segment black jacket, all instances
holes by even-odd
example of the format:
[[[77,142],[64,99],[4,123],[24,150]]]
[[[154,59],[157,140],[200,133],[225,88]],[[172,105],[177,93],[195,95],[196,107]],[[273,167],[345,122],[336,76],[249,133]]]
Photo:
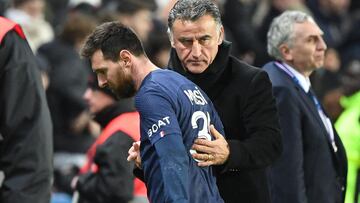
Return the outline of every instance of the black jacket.
[[[98,165],[99,169],[98,173],[89,172],[79,176],[79,180],[76,189],[79,191],[81,203],[103,203],[107,202],[116,203],[126,203],[133,198],[134,184],[133,185],[134,176],[132,172],[134,165],[127,161],[128,151],[134,141],[131,137],[120,131],[118,131],[112,135],[101,145],[97,146],[94,162]],[[95,119],[104,129],[111,120],[123,113],[134,111],[134,109],[131,104],[133,100],[122,99],[122,101],[112,106],[106,108],[96,115]]]
[[[280,155],[282,148],[276,107],[272,92],[270,80],[265,72],[257,68],[252,67],[238,60],[234,57],[230,55],[230,43],[225,41],[219,47],[219,51],[213,63],[209,66],[207,70],[200,74],[192,74],[185,71],[182,66],[176,54],[175,50],[172,50],[170,58],[169,67],[174,70],[180,73],[198,85],[203,89],[213,102],[224,125],[225,131],[225,135],[230,147],[230,155],[228,161],[222,166],[218,168],[217,182],[221,195],[226,203],[266,203],[270,202],[270,197],[266,173],[266,169]]]
[[[330,141],[329,136],[316,108],[315,104],[302,88],[293,81],[285,72],[281,70],[272,62],[265,65],[264,68],[268,73],[273,84],[273,88],[277,103],[279,112],[279,116],[284,146],[284,152],[279,160],[272,166],[270,171],[271,177],[271,184],[272,198],[274,202],[279,203],[340,203],[344,203],[347,167],[347,161],[344,148],[338,135],[334,127],[334,139],[338,150],[335,153]]]
[[[89,65],[81,58],[73,46],[59,39],[57,39],[49,43],[43,45],[39,48],[38,52],[44,56],[49,62],[52,67],[49,73],[50,84],[47,93],[47,98],[54,127],[54,151],[59,152],[84,153],[94,140],[85,133],[78,133],[74,132],[73,127],[75,120],[82,112],[86,110],[87,105],[83,98],[87,86],[90,69]]]
[[[26,40],[17,35],[15,31],[10,31],[6,35],[0,45],[0,171],[5,172],[5,178],[0,189],[0,202],[9,203],[48,203],[50,200],[50,193],[52,177],[52,125],[49,111],[46,100],[45,93],[34,56]]]

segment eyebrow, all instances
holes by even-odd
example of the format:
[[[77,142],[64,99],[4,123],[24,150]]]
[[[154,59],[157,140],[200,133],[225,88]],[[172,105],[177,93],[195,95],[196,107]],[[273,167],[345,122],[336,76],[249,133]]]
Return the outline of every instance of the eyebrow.
[[[318,33],[311,34],[305,37],[315,37],[319,36],[319,35],[323,37],[324,36],[324,32],[321,31]]]
[[[205,35],[203,36],[202,36],[198,39],[208,39],[212,37],[209,35]]]
[[[199,40],[200,39],[206,39],[211,38],[211,36],[207,34],[199,37],[195,37],[195,39]],[[179,40],[191,40],[194,38],[192,37],[180,37]]]
[[[314,34],[307,36],[306,35],[306,39],[311,39],[309,38],[317,39],[322,38],[324,34],[322,33],[319,35]]]

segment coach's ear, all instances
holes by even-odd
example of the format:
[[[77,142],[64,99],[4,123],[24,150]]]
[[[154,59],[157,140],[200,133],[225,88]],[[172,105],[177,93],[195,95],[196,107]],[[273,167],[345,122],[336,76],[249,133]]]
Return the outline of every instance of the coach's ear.
[[[219,34],[218,43],[218,45],[222,44],[222,43],[224,39],[224,28],[225,27],[221,26]]]
[[[174,42],[172,30],[171,32],[170,28],[168,28],[167,33],[171,44],[172,48],[175,48]]]

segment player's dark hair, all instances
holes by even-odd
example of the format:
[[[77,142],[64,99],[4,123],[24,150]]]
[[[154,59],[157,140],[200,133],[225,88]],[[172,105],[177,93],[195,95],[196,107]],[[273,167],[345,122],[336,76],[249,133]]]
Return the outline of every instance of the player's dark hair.
[[[101,50],[105,59],[108,59],[114,61],[119,61],[119,54],[121,50],[127,50],[136,56],[145,55],[144,49],[141,42],[134,32],[129,28],[118,22],[114,21],[115,22],[110,22],[104,23],[98,26],[90,35],[87,39],[84,46],[81,51],[81,55],[86,58],[91,58],[94,53],[98,50]]]

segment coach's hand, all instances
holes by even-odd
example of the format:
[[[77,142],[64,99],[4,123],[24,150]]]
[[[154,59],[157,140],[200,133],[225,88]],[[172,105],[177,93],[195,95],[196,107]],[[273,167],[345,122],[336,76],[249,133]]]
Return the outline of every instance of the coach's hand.
[[[229,146],[227,142],[223,136],[215,129],[213,125],[211,125],[210,128],[210,132],[215,138],[215,140],[211,141],[203,139],[196,139],[193,146],[192,145],[192,149],[193,149],[200,153],[194,153],[192,154],[193,158],[198,160],[201,161],[197,164],[200,166],[221,165],[227,161],[230,152],[229,151]]]

